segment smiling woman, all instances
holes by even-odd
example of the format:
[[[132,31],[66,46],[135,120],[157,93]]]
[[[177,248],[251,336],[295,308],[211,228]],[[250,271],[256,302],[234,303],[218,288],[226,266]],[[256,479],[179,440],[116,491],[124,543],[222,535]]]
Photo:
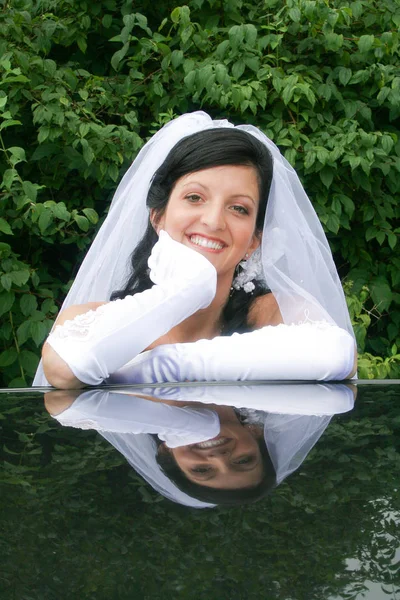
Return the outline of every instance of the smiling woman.
[[[108,216],[84,263],[53,331],[43,349],[44,369],[48,382],[59,387],[78,387],[112,381],[203,379],[268,379],[280,377],[306,379],[343,378],[353,373],[354,343],[343,293],[322,228],[295,173],[276,148],[259,130],[248,126],[234,127],[226,121],[213,121],[203,113],[193,113],[178,118],[159,131],[142,151],[120,184]],[[127,273],[128,248],[134,250]],[[45,383],[39,376],[35,383]]]

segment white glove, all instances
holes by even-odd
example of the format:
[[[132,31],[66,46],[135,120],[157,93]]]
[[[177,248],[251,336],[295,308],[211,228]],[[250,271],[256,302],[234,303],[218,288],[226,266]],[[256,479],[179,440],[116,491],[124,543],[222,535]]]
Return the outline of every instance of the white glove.
[[[217,277],[215,268],[205,257],[193,250],[175,241],[165,232],[161,230],[159,240],[154,247],[148,262],[150,269],[150,278],[157,284],[144,292],[105,304],[94,311],[90,311],[56,327],[47,340],[79,380],[90,385],[97,385],[115,371],[141,352],[152,342],[168,332],[175,326],[199,310],[207,307],[215,297]]]
[[[355,350],[354,340],[348,332],[336,326],[324,323],[308,323],[299,325],[288,325],[268,326],[252,332],[188,343],[160,346],[142,355],[111,376],[109,383],[147,383],[165,381],[241,381],[274,380],[305,380],[318,381],[341,380],[346,378],[352,370]]]
[[[220,421],[216,412],[205,407],[172,406],[126,394],[106,390],[92,389],[81,394],[65,411],[52,416],[64,426],[86,429],[94,429],[101,432],[128,433],[134,434],[149,433],[157,434],[170,448],[198,443],[216,437],[220,432]]]

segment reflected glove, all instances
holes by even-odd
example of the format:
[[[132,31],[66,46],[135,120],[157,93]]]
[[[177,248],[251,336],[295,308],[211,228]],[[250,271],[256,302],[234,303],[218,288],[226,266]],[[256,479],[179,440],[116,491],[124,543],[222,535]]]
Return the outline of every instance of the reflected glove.
[[[147,383],[161,381],[219,381],[296,380],[324,381],[345,379],[353,369],[355,345],[351,335],[339,327],[325,323],[306,323],[299,325],[286,325],[270,326],[248,333],[240,334],[236,333],[229,337],[218,337],[211,340],[200,340],[194,343],[184,343],[160,346],[142,355],[109,378],[109,383]]]
[[[171,239],[167,232],[161,231],[159,240],[154,247],[148,262],[150,269],[150,278],[155,283],[153,287],[143,292],[104,304],[96,310],[82,314],[54,329],[47,341],[64,361],[79,380],[90,385],[97,385],[115,371],[141,352],[151,343],[197,311],[207,307],[215,297],[217,276],[214,266],[202,255]]]

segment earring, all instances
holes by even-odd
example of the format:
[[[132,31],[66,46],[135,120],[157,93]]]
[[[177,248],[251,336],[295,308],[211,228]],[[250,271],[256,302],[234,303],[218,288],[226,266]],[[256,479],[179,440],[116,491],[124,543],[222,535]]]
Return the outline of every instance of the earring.
[[[231,291],[243,289],[246,293],[251,293],[254,291],[255,287],[253,280],[257,279],[258,280],[263,278],[261,260],[261,253],[258,247],[250,257],[248,252],[245,256],[246,260],[241,261],[236,267],[235,274],[232,284]]]

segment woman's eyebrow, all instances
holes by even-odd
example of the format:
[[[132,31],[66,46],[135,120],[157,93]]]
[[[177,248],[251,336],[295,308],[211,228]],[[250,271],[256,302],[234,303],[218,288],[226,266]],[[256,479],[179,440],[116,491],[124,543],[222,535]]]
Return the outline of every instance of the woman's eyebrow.
[[[199,185],[199,186],[204,188],[205,190],[209,191],[209,188],[205,185],[197,181],[190,181],[190,182],[183,184],[182,187],[185,187],[193,185]]]
[[[182,185],[182,188],[185,188],[189,186],[196,185],[202,187],[205,191],[209,192],[209,188],[205,185],[199,182],[195,181],[190,182]],[[230,198],[248,198],[252,203],[256,204],[256,203],[255,199],[247,194],[243,193],[240,193],[230,196]]]

